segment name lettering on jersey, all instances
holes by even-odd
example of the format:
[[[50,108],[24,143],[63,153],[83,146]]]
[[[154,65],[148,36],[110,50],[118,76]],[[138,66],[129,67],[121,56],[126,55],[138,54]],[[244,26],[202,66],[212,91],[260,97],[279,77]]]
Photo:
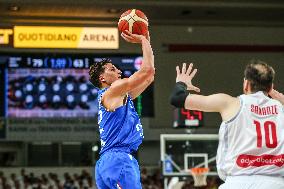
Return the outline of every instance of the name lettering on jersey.
[[[101,147],[104,147],[106,143],[106,142],[101,139]]]
[[[140,124],[136,124],[136,130],[139,131],[142,129],[142,125]]]
[[[131,161],[132,159],[133,161],[133,156],[129,154],[128,155]]]
[[[137,132],[140,132],[140,137],[144,138],[143,132],[143,128],[141,123],[137,124],[136,123],[136,128]]]
[[[256,105],[251,105],[251,112],[259,115],[274,115],[278,114],[277,105],[262,107],[260,107]]]
[[[98,123],[99,125],[102,120],[102,112],[103,111],[99,110],[98,115]]]
[[[105,130],[102,128],[99,129],[100,134],[103,134],[101,133]]]

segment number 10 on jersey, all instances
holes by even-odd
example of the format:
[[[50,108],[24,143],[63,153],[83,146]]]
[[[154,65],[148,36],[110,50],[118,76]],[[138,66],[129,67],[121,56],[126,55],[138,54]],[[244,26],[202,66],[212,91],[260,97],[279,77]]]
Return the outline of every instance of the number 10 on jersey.
[[[258,121],[254,120],[254,124],[256,128],[257,140],[257,147],[259,148],[263,148],[262,143],[264,137],[266,147],[269,148],[276,148],[277,146],[277,138],[276,125],[274,122],[270,121],[265,121],[263,124],[263,125]],[[264,129],[261,128],[263,127]],[[263,131],[265,132],[262,132]]]

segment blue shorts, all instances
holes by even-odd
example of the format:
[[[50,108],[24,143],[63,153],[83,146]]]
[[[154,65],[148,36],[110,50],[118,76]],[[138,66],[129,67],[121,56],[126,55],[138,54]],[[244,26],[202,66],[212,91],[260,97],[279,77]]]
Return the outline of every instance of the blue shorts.
[[[138,163],[136,159],[131,155],[127,153],[123,152],[117,152],[112,151],[108,152],[105,152],[96,163],[95,170],[95,178],[96,184],[98,189],[142,189],[140,178],[140,172]]]

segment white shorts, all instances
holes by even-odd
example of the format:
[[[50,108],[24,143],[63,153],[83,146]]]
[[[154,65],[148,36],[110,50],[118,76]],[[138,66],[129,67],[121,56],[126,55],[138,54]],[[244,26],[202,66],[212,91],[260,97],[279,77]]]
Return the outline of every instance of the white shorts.
[[[284,177],[263,176],[261,176],[263,175],[254,175],[250,176],[228,176],[226,179],[225,183],[220,186],[219,189],[284,189]]]

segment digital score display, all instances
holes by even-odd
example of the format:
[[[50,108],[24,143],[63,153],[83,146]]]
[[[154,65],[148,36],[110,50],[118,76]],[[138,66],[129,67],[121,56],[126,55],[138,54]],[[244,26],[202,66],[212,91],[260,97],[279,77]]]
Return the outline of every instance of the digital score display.
[[[203,125],[204,116],[203,118],[203,112],[194,110],[187,110],[183,108],[176,108],[174,111],[174,122],[173,127],[176,128],[197,128]]]
[[[103,57],[98,57],[88,54],[40,54],[0,55],[0,88],[1,92],[0,99],[0,116],[11,118],[29,117],[46,118],[60,117],[69,118],[92,118],[97,116],[98,110],[97,98],[99,89],[95,88],[89,81],[89,68],[92,63],[96,61],[100,61]],[[113,64],[121,70],[123,79],[129,77],[139,69],[143,58],[139,55],[121,55],[117,56],[111,55],[106,56],[111,59]],[[134,100],[134,104],[139,115],[146,117],[150,117],[154,116],[153,89],[153,85],[150,85],[141,95]]]

